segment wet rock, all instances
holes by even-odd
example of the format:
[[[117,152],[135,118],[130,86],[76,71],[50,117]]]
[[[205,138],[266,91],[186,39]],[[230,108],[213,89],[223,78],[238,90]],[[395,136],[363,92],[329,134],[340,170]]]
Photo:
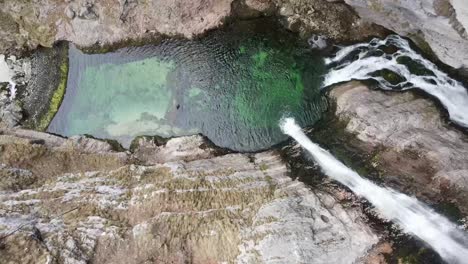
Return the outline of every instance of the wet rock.
[[[353,7],[363,19],[383,26],[401,35],[407,36],[413,39],[421,48],[427,52],[433,51],[438,58],[445,63],[455,68],[468,67],[468,36],[467,32],[468,24],[468,9],[465,1],[461,0],[431,0],[401,1],[397,2],[389,0],[376,0],[372,1],[362,0],[346,0],[346,3]]]
[[[322,50],[328,47],[328,41],[326,36],[318,35],[312,35],[308,40],[308,42],[309,46],[313,49]]]
[[[23,118],[21,106],[20,108],[19,104],[15,101],[13,101],[13,102],[8,99],[4,99],[0,100],[0,122],[7,126],[8,127],[14,127],[18,125],[22,119]]]
[[[363,255],[379,241],[378,235],[366,224],[366,219],[359,207],[341,205],[332,194],[338,190],[318,189],[312,191],[302,183],[291,179],[286,166],[277,153],[271,151],[255,154],[235,154],[215,155],[216,151],[199,136],[169,139],[165,145],[140,143],[135,149],[144,148],[147,152],[151,147],[156,157],[150,166],[133,165],[128,161],[111,165],[107,159],[127,153],[106,152],[99,146],[99,154],[89,153],[89,149],[68,144],[76,139],[61,139],[42,133],[23,130],[4,130],[0,138],[0,163],[4,163],[0,171],[24,170],[25,178],[34,182],[20,185],[20,193],[7,189],[0,193],[0,234],[19,229],[2,241],[4,245],[0,251],[5,262],[23,262],[29,259],[48,259],[53,263],[140,263],[146,261],[158,263],[221,263],[268,263],[275,260],[284,263],[310,262],[319,263],[352,263]],[[44,145],[29,145],[32,137],[44,140]],[[68,165],[58,170],[54,166],[63,164],[62,155],[67,155]],[[24,149],[33,154],[23,158]],[[27,255],[21,248],[25,246],[29,247]],[[90,156],[96,162],[90,165]],[[79,142],[90,147],[90,143]],[[47,180],[40,180],[46,174]]]
[[[388,93],[377,90],[371,90],[360,83],[352,82],[334,88],[329,95],[336,100],[336,114],[346,125],[346,131],[355,134],[357,148],[369,154],[374,165],[382,171],[382,177],[389,185],[401,190],[414,194],[423,199],[430,202],[437,202],[441,200],[454,201],[466,214],[468,210],[468,180],[468,143],[466,134],[447,124],[440,111],[431,100],[416,95],[412,91],[400,93]]]

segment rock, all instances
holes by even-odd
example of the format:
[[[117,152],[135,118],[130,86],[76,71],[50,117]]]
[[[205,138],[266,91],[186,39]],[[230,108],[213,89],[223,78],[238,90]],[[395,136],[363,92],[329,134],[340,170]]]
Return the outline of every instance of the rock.
[[[18,125],[22,119],[23,118],[21,106],[20,108],[19,104],[15,102],[17,101],[12,101],[12,102],[8,99],[2,99],[4,100],[0,100],[0,122],[4,124],[8,127],[14,127]]]
[[[366,1],[368,0],[345,0],[347,4],[353,7],[363,19],[383,26],[401,35],[410,37],[422,48],[427,52],[433,51],[438,58],[445,63],[455,68],[468,67],[468,35],[466,31],[468,27],[468,9],[465,1],[461,0],[424,0],[406,1],[380,0]]]
[[[93,9],[94,5],[89,3],[86,4],[80,8],[80,10],[78,14],[78,16],[80,19],[91,20],[97,20],[98,18],[98,16],[95,10]]]
[[[175,138],[161,144],[156,140],[150,137],[138,137],[132,145],[136,149],[133,151],[135,157],[146,165],[151,165],[178,160],[190,161],[197,160],[206,159],[213,156],[215,152],[215,150],[207,146],[206,140],[200,136],[191,136],[187,137]]]
[[[391,243],[383,241],[374,246],[368,253],[365,257],[360,260],[360,263],[369,264],[386,264],[388,263],[384,256],[386,256],[390,255],[393,251],[393,247],[392,243]]]
[[[411,91],[399,93],[371,90],[360,83],[353,82],[333,88],[330,95],[336,102],[336,116],[345,123],[345,130],[355,135],[357,140],[356,145],[363,151],[369,154],[374,165],[382,171],[383,179],[391,186],[410,193],[430,202],[453,201],[466,213],[468,212],[468,142],[466,134],[447,124],[440,111],[431,100],[416,95]]]
[[[308,39],[314,34],[324,35],[328,38],[340,41],[361,41],[371,36],[379,36],[383,37],[387,32],[382,28],[373,25],[362,20],[353,12],[349,6],[341,2],[331,2],[323,0],[319,1],[299,0],[275,0],[275,3],[278,8],[278,13],[285,18],[285,26],[291,30],[300,33],[301,36]]]
[[[309,46],[313,49],[322,50],[327,48],[328,46],[328,41],[326,36],[320,35],[312,35],[308,40],[308,42]]]
[[[324,34],[333,39],[351,41],[362,40],[371,36],[383,36],[382,28],[373,26],[363,21],[347,6],[341,2],[333,3],[324,0],[316,1],[302,0],[298,1],[284,0],[196,0],[192,1],[180,0],[159,0],[142,2],[134,0],[112,0],[90,1],[85,0],[67,1],[60,0],[42,1],[27,1],[5,0],[0,3],[0,52],[28,49],[32,49],[38,46],[50,47],[59,40],[66,40],[83,47],[89,47],[97,44],[108,45],[130,40],[137,40],[155,37],[159,35],[170,36],[182,36],[189,39],[221,26],[229,17],[248,18],[273,15],[279,10],[280,15],[285,16],[286,26],[299,32],[306,38],[313,33]],[[1,35],[5,31],[5,38]]]
[[[122,1],[108,0],[96,1],[76,0],[68,3],[62,0],[53,0],[48,2],[40,1],[23,1],[8,0],[0,2],[0,10],[6,14],[3,19],[8,21],[13,26],[8,30],[9,37],[7,42],[0,38],[2,43],[0,53],[17,46],[23,46],[24,41],[21,32],[27,32],[29,46],[41,45],[50,48],[56,41],[67,40],[81,46],[91,46],[97,43],[106,44],[112,44],[130,39],[140,39],[153,36],[149,31],[170,36],[178,36],[193,37],[223,24],[224,19],[230,15],[232,0],[211,0],[207,1],[201,0],[192,1],[176,0],[165,0],[149,1],[145,4],[139,4],[135,1]],[[69,19],[76,15],[79,19]],[[73,9],[76,14],[71,14]]]
[[[8,170],[16,173],[0,194],[0,233],[7,233],[21,225],[20,229],[2,241],[4,245],[0,252],[4,262],[24,262],[30,259],[48,259],[53,263],[143,263],[187,263],[269,263],[273,261],[284,263],[352,263],[366,254],[380,239],[369,226],[360,208],[339,203],[332,194],[338,191],[335,187],[316,188],[312,191],[302,183],[291,179],[287,167],[278,154],[272,151],[255,154],[219,154],[204,138],[197,136],[169,139],[165,145],[143,143],[134,146],[137,154],[142,149],[157,156],[150,166],[133,165],[130,159],[122,163],[109,163],[109,159],[126,153],[102,152],[94,154],[72,144],[69,150],[59,146],[76,139],[51,139],[43,133],[36,134],[38,139],[44,139],[45,145],[28,145],[33,134],[20,130],[4,130],[0,138],[0,174]],[[64,164],[63,155],[67,155],[68,164],[60,169],[53,167]],[[26,182],[17,181],[22,172]],[[27,255],[22,248],[26,246],[28,250]]]
[[[68,6],[65,10],[65,15],[70,19],[76,18],[75,17],[76,13],[73,9],[72,7]]]

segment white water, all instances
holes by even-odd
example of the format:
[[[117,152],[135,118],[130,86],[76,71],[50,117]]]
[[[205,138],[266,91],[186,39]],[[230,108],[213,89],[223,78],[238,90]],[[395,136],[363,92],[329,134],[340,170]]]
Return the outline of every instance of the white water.
[[[16,97],[17,90],[16,87],[16,83],[12,81],[9,81],[9,92],[10,96],[9,98],[10,100],[14,100]]]
[[[11,100],[15,99],[17,90],[16,87],[16,83],[12,81],[13,77],[13,74],[11,70],[5,60],[5,56],[2,54],[0,54],[0,82],[8,82],[9,84],[9,99]]]
[[[350,188],[356,194],[368,200],[378,211],[385,219],[392,221],[400,226],[404,231],[417,237],[424,241],[436,251],[445,260],[449,263],[455,263],[459,264],[468,262],[468,238],[467,234],[446,218],[436,213],[427,206],[416,199],[388,188],[381,187],[362,177],[332,156],[329,152],[323,149],[309,139],[302,131],[292,118],[287,118],[281,121],[281,130],[292,137],[313,156],[313,158],[325,174]]]
[[[412,50],[408,42],[397,35],[392,35],[383,40],[375,39],[368,43],[362,43],[345,47],[338,51],[334,57],[326,59],[326,64],[334,66],[325,77],[324,87],[338,83],[353,80],[360,80],[373,79],[377,81],[382,89],[392,89],[396,86],[391,84],[381,77],[374,77],[370,75],[376,71],[386,69],[390,70],[407,79],[398,86],[404,90],[414,88],[418,88],[436,97],[444,106],[448,110],[451,120],[464,127],[468,127],[468,93],[466,88],[459,82],[451,78],[446,74],[438,69],[437,66]],[[411,73],[406,66],[396,61],[403,56],[410,57],[413,61],[422,65],[427,69],[433,72],[435,76],[419,76]],[[395,45],[399,50],[392,54],[385,54],[377,57],[369,55],[382,46]],[[359,58],[352,61],[346,60],[356,52]]]

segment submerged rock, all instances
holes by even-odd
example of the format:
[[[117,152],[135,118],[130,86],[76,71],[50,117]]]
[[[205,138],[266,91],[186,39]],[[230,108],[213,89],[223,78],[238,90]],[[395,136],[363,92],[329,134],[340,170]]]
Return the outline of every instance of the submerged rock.
[[[441,110],[435,106],[431,100],[421,97],[412,92],[395,93],[372,90],[362,84],[353,82],[333,88],[329,96],[336,100],[336,114],[341,121],[345,123],[346,131],[354,134],[357,140],[351,143],[370,155],[373,165],[382,171],[383,180],[392,186],[418,196],[432,202],[448,201],[457,203],[464,213],[468,213],[468,183],[468,143],[466,134],[446,123],[446,119],[442,117]]]
[[[0,252],[5,262],[25,262],[30,258],[47,260],[51,263],[142,263],[188,263],[267,263],[274,261],[285,263],[352,263],[363,256],[380,239],[366,223],[366,219],[359,207],[342,205],[335,196],[342,191],[328,187],[311,190],[302,183],[291,179],[287,168],[277,153],[271,151],[255,154],[219,154],[200,136],[169,139],[165,145],[141,143],[134,145],[137,154],[142,146],[146,154],[152,146],[157,158],[145,161],[153,165],[131,165],[129,153],[112,152],[96,143],[79,141],[26,130],[4,130],[0,138],[0,173],[6,181],[0,181],[0,233],[9,235],[0,241],[3,245]],[[24,244],[29,248],[27,253],[23,251]],[[143,157],[138,153],[134,158]],[[67,157],[67,163],[61,157]]]

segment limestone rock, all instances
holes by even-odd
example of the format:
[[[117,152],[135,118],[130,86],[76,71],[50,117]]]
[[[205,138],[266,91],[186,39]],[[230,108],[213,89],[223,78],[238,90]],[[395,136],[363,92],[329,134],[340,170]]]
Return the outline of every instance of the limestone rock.
[[[428,45],[439,59],[445,63],[455,68],[468,67],[468,36],[467,32],[468,24],[468,8],[465,0],[424,0],[404,1],[382,0],[345,0],[347,4],[353,7],[359,14],[363,18],[369,21],[383,26],[394,31],[399,34],[410,37],[419,45],[424,49]]]
[[[11,25],[8,32],[10,36],[7,40],[12,39],[9,44],[16,42],[22,46],[25,41],[21,37],[25,31],[29,46],[35,46],[40,45],[50,47],[57,40],[67,40],[81,46],[90,46],[97,43],[106,44],[111,44],[129,39],[138,39],[151,36],[151,32],[174,36],[181,36],[190,37],[203,33],[207,30],[220,26],[225,18],[230,15],[232,0],[186,1],[182,0],[132,1],[128,0],[122,1],[109,0],[95,1],[84,0],[66,1],[61,0],[39,1],[25,1],[7,0],[0,3],[1,14],[5,14],[3,20],[7,20]],[[12,45],[1,45],[0,52]]]
[[[298,1],[284,0],[163,0],[146,1],[126,0],[107,0],[93,1],[85,0],[65,1],[61,0],[31,1],[6,0],[0,2],[0,53],[34,48],[39,45],[47,47],[51,47],[55,41],[66,40],[83,47],[95,45],[114,44],[124,41],[155,37],[159,35],[193,37],[220,26],[230,17],[245,18],[274,15],[278,10],[280,15],[285,17],[286,26],[307,38],[313,33],[324,34],[333,39],[350,41],[363,40],[369,36],[382,35],[382,29],[371,25],[361,20],[348,6],[340,2],[332,3],[325,0],[314,1],[302,0]]]
[[[354,134],[359,141],[360,148],[373,156],[374,163],[383,170],[384,177],[390,184],[414,194],[434,200],[445,199],[449,201],[454,200],[467,212],[468,170],[468,142],[466,134],[451,126],[442,118],[441,111],[429,100],[416,95],[411,91],[400,93],[371,90],[360,83],[353,82],[333,88],[329,96],[336,100],[336,114],[346,125],[346,130]]]
[[[279,15],[284,16],[286,26],[291,30],[300,33],[304,38],[309,38],[314,34],[319,34],[324,35],[331,39],[339,41],[361,41],[371,36],[383,36],[387,32],[381,28],[366,22],[361,19],[353,12],[349,6],[341,2],[332,2],[324,0],[319,1],[299,0],[274,0],[279,10]]]
[[[199,136],[170,139],[163,145],[153,144],[155,156],[151,166],[132,165],[130,160],[113,163],[109,161],[119,156],[128,154],[115,152],[89,153],[85,149],[72,146],[69,150],[59,147],[74,139],[49,138],[43,134],[36,134],[38,139],[44,139],[44,144],[31,144],[31,133],[6,129],[0,137],[0,174],[9,172],[9,181],[0,181],[0,234],[21,228],[2,240],[3,245],[0,251],[4,262],[23,262],[31,259],[46,260],[50,263],[220,263],[269,263],[273,261],[284,263],[352,263],[366,254],[380,239],[368,225],[360,207],[342,205],[333,195],[338,190],[316,189],[312,191],[302,183],[291,179],[287,167],[277,153],[271,151],[255,154],[219,154]],[[68,166],[58,169],[52,166],[65,163],[62,155],[68,155]],[[140,144],[135,150],[142,146],[149,152],[150,145]],[[27,156],[23,149],[35,154]],[[23,174],[24,182],[18,181]]]

